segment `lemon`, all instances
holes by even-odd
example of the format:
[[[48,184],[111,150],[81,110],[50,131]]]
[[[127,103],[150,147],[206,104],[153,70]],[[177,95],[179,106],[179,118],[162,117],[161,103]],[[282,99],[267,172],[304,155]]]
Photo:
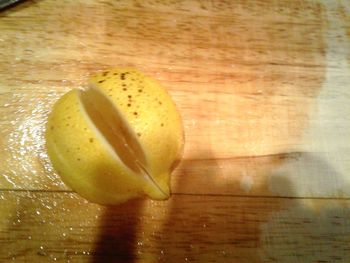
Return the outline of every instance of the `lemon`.
[[[181,155],[184,142],[183,128],[180,116],[171,98],[164,88],[155,80],[134,69],[128,68],[118,68],[96,74],[90,80],[89,86],[84,90],[75,89],[68,92],[57,101],[49,115],[46,131],[46,143],[48,154],[55,169],[66,184],[79,194],[90,201],[102,204],[117,204],[133,198],[145,195],[158,200],[167,199],[170,194],[169,184],[170,174]]]

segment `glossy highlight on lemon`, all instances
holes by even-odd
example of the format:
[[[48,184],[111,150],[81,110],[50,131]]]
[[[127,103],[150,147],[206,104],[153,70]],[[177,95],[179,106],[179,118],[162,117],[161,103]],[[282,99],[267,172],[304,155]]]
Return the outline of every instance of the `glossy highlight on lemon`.
[[[117,204],[133,198],[145,195],[158,200],[167,199],[170,194],[169,184],[170,174],[172,170],[181,157],[184,141],[183,128],[180,116],[172,99],[163,87],[155,80],[134,69],[128,68],[106,70],[91,77],[88,88],[82,90],[74,89],[65,94],[56,102],[48,119],[46,131],[46,143],[48,154],[54,167],[66,184],[83,197],[93,202],[103,204]]]

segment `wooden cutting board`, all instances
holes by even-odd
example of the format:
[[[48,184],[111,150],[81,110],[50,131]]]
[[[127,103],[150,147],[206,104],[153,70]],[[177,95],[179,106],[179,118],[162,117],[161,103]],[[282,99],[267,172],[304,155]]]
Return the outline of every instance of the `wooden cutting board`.
[[[291,0],[221,1],[136,1],[89,0],[70,1],[37,0],[27,1],[0,12],[0,262],[7,262],[248,262],[350,262],[350,158],[350,2],[346,0],[332,1],[295,1]],[[90,74],[115,66],[135,67],[159,80],[169,90],[181,113],[185,128],[186,142],[183,160],[172,175],[172,197],[167,201],[135,200],[119,206],[105,207],[89,203],[67,188],[53,170],[45,151],[43,135],[47,115],[55,101],[68,90],[84,86]]]

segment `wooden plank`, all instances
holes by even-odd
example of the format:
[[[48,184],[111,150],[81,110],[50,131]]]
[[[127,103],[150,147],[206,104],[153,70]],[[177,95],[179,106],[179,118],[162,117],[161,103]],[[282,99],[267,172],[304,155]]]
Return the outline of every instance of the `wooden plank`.
[[[246,1],[165,1],[54,1],[24,1],[0,14],[0,215],[0,262],[7,262],[176,262],[350,262],[350,227],[347,219],[350,215],[350,143],[350,92],[350,2],[345,0],[335,1],[272,1],[268,0]],[[85,85],[88,75],[112,66],[129,66],[136,67],[161,81],[171,94],[180,110],[185,125],[186,145],[183,160],[174,172],[172,179],[173,196],[167,201],[134,200],[116,207],[104,207],[89,203],[67,189],[53,170],[44,149],[43,133],[48,112],[55,101],[67,90]]]
[[[316,199],[312,200],[277,198],[175,195],[168,201],[160,202],[137,200],[115,207],[103,207],[89,203],[70,193],[1,191],[0,196],[0,213],[2,217],[0,223],[0,262],[46,262],[50,260],[61,262],[235,262],[348,262],[350,258],[350,227],[347,219],[350,215],[350,202],[346,201]]]
[[[345,87],[350,85],[349,62],[349,11],[349,4],[345,0],[334,4],[325,1],[311,1],[300,3],[293,1],[246,1],[224,2],[190,1],[161,3],[152,1],[128,1],[121,3],[110,1],[29,1],[0,13],[0,51],[2,58],[0,65],[0,145],[0,158],[3,162],[0,168],[0,189],[67,189],[52,170],[44,150],[43,129],[47,114],[55,100],[67,90],[84,85],[90,73],[112,66],[134,66],[157,78],[169,89],[183,116],[186,135],[184,161],[174,174],[173,193],[201,193],[239,195],[321,196],[338,197],[350,196],[347,175],[350,171],[349,154],[350,110],[348,102],[349,92]],[[294,187],[284,187],[283,181],[288,181]]]

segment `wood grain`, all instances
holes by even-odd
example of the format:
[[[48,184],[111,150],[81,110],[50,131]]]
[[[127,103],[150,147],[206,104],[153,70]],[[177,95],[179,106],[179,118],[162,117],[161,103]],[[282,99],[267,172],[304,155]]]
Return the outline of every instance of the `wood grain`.
[[[0,262],[187,262],[350,262],[349,236],[350,156],[350,3],[345,0],[276,1],[270,0],[243,1],[213,1],[199,0],[177,1],[138,0],[122,1],[97,0],[77,1],[29,0],[0,12],[0,215]],[[158,79],[169,90],[181,113],[185,127],[186,143],[183,159],[172,175],[172,198],[165,202],[138,200],[116,207],[102,207],[85,202],[66,187],[52,168],[45,150],[43,134],[47,116],[54,102],[68,90],[85,85],[90,74],[114,66],[133,66]]]
[[[9,261],[24,262],[29,259],[33,262],[59,261],[63,262],[239,262],[346,262],[350,260],[349,248],[350,236],[347,220],[350,214],[349,201],[288,199],[278,198],[261,198],[217,196],[175,195],[167,202],[160,202],[136,200],[117,207],[102,207],[88,203],[71,193],[51,193],[3,192],[1,201],[1,236],[0,261],[5,262]]]
[[[327,6],[321,3],[305,3],[302,8],[292,1],[285,5],[274,4],[273,8],[263,0],[251,5],[242,0],[233,5],[229,1],[219,4],[193,1],[162,4],[153,1],[124,3],[118,4],[106,1],[71,2],[67,1],[56,3],[54,9],[50,1],[28,2],[2,13],[1,20],[3,60],[2,79],[1,114],[2,118],[1,145],[6,150],[0,153],[6,164],[1,167],[2,174],[7,175],[0,179],[2,189],[65,189],[57,175],[53,172],[44,150],[43,132],[47,114],[58,97],[68,90],[85,84],[89,74],[113,66],[134,66],[157,78],[167,87],[181,111],[184,121],[186,137],[184,160],[203,160],[198,168],[210,169],[212,163],[204,160],[217,160],[226,164],[216,168],[219,174],[230,174],[230,184],[237,184],[246,173],[255,181],[251,193],[261,194],[261,184],[267,185],[273,166],[256,175],[255,170],[258,164],[251,165],[251,169],[228,160],[246,157],[246,164],[254,157],[307,151],[310,141],[302,141],[305,131],[312,121],[312,113],[319,102],[318,96],[325,79],[326,68]],[[348,119],[347,110],[338,121],[322,116],[322,123],[329,123],[326,128],[332,132],[339,122],[348,131],[350,125],[342,120]],[[200,182],[202,170],[192,170],[190,175],[191,185],[205,186]],[[328,151],[327,147],[335,144],[321,137],[316,151]],[[343,159],[335,165],[345,167],[343,173],[349,172],[349,163]],[[344,95],[350,95],[340,88],[335,94],[337,102]],[[173,176],[180,181],[187,167],[183,167]],[[234,187],[228,194],[245,193],[245,189]],[[281,193],[271,193],[266,186],[263,194],[274,195]],[[309,191],[298,196],[318,196]],[[340,144],[349,149],[343,135]],[[336,72],[342,73],[343,67],[335,66]],[[330,191],[329,196],[338,196],[337,191]],[[333,162],[332,157],[327,156],[325,162]],[[173,192],[184,192],[174,186]],[[310,136],[318,137],[317,131]],[[72,11],[81,8],[81,13]],[[206,193],[206,188],[198,190]]]

